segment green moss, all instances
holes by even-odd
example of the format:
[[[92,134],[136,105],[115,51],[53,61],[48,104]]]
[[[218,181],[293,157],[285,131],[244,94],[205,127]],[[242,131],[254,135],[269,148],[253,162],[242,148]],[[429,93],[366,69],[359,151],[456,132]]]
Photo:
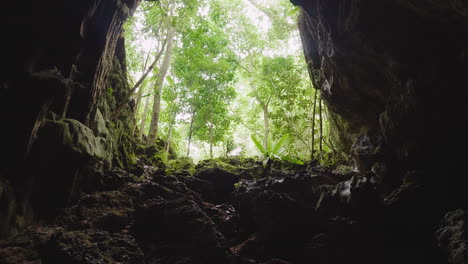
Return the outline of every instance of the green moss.
[[[198,163],[196,167],[196,171],[200,171],[209,168],[219,168],[233,174],[238,175],[242,179],[254,179],[261,178],[264,170],[261,163],[251,158],[231,157],[227,158],[223,157],[210,160],[205,160]]]
[[[190,158],[184,157],[177,159],[168,161],[167,164],[166,170],[165,170],[167,175],[174,175],[179,176],[177,175],[186,176],[192,176],[195,174],[196,170],[195,171],[195,166],[192,159]]]
[[[51,142],[55,142],[55,144],[63,146],[64,148],[81,157],[90,159],[93,158],[97,158],[106,161],[110,161],[109,154],[109,148],[107,140],[101,137],[96,137],[91,129],[90,129],[78,121],[71,119],[64,119],[60,121],[56,121],[50,120],[46,121],[41,132],[45,136],[50,137]]]
[[[137,163],[137,157],[135,153],[136,143],[133,137],[125,133],[120,133],[120,134],[117,139],[116,142],[118,142],[118,147],[115,149],[114,154],[114,164],[122,168],[127,167],[129,167]]]

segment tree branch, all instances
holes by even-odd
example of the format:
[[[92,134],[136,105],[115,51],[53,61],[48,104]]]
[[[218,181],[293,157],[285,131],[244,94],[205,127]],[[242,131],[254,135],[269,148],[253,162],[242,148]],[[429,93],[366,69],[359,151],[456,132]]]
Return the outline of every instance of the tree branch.
[[[130,90],[124,98],[122,103],[117,107],[115,111],[112,115],[111,119],[117,119],[120,114],[127,104],[131,97],[147,77],[151,71],[152,71],[156,64],[159,60],[162,54],[167,41],[167,39],[166,39],[163,44],[155,59],[146,71],[137,82],[134,86],[131,91]]]

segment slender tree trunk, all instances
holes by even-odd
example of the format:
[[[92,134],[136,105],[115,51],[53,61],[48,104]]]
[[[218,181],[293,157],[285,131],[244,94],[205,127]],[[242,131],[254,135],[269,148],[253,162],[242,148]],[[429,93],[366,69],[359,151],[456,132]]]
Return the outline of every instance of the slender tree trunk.
[[[213,159],[213,126],[211,123],[209,127],[210,144],[210,159]]]
[[[268,149],[268,145],[269,127],[269,116],[268,107],[268,103],[264,104],[263,103],[263,108],[264,126],[265,130],[264,131],[263,146],[265,151],[269,150]]]
[[[195,112],[193,112],[192,115],[190,125],[188,140],[187,153],[187,157],[190,157],[190,149],[192,136],[193,130],[193,126],[195,118]]]
[[[140,126],[139,126],[140,128],[138,136],[140,139],[143,134],[146,126],[146,119],[148,115],[151,98],[148,95],[148,99],[147,97],[145,104],[141,118]]]
[[[159,60],[163,52],[165,44],[168,40],[166,39],[161,47],[161,48],[158,54],[155,59],[146,71],[140,78],[134,86],[131,91],[128,92],[121,103],[116,109],[112,115],[112,119],[117,119],[123,109],[127,106],[128,102],[137,89],[143,82],[147,77],[151,71],[152,71],[156,64]]]
[[[142,100],[143,92],[147,85],[147,83],[143,81],[139,90],[138,88],[137,99],[135,106],[135,116],[136,118],[140,107],[140,105]],[[147,53],[145,61],[143,66],[142,67],[142,72],[146,72],[147,67],[151,52],[151,50],[150,49]],[[165,48],[163,47],[159,50],[163,50]]]
[[[174,121],[171,117],[171,120],[168,129],[166,143],[166,150],[165,148],[166,158],[170,157],[169,156],[169,153],[171,141],[172,135],[172,130],[174,122]]]
[[[320,139],[319,143],[320,153],[320,157],[322,157],[323,147],[322,148],[323,138],[323,126],[322,109],[322,102],[321,95],[320,93],[319,104],[319,116],[320,134]]]
[[[317,97],[318,91],[316,90],[315,89],[314,94],[313,108],[312,119],[312,134],[311,132],[312,140],[311,156],[311,160],[314,160],[315,144],[315,121],[316,109]]]
[[[168,33],[167,38],[168,41],[166,51],[162,65],[157,77],[155,84],[155,93],[153,105],[153,113],[150,126],[149,134],[147,142],[147,146],[155,143],[157,137],[158,129],[159,118],[161,105],[161,97],[164,80],[167,74],[170,64],[173,46],[173,43],[175,35],[175,28],[171,28]]]
[[[140,112],[139,109],[141,105],[142,98],[143,92],[145,89],[147,85],[146,83],[143,83],[138,92],[137,97],[137,101],[135,105],[135,119],[138,120],[138,113]],[[137,122],[136,121],[133,127],[132,134],[135,134],[135,131],[138,125],[137,126]]]
[[[146,89],[147,84],[145,81],[138,90],[136,97],[135,110],[135,118],[138,115],[139,109],[141,105],[142,97],[145,89]]]

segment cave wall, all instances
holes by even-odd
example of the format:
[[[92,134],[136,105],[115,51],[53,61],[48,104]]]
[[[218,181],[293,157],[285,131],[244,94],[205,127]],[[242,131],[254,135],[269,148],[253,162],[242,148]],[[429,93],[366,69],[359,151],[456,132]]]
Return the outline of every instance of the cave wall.
[[[468,147],[466,141],[467,130],[465,125],[467,120],[466,96],[468,65],[468,2],[454,0],[442,1],[421,0],[417,1],[400,0],[396,1],[346,0],[292,0],[293,4],[301,6],[299,25],[309,72],[316,88],[323,92],[323,97],[331,111],[340,116],[341,124],[335,126],[347,141],[343,144],[353,156],[361,170],[370,170],[379,168],[390,188],[398,186],[409,171],[418,171],[423,175],[422,182],[448,204],[464,203],[466,199],[462,185],[467,157],[464,153]],[[349,141],[350,137],[354,139],[353,145]]]
[[[140,0],[105,0],[68,1],[48,0],[28,3],[13,1],[2,3],[3,14],[0,19],[5,38],[0,51],[0,111],[2,126],[0,138],[3,142],[0,159],[0,237],[11,236],[31,223],[45,222],[54,215],[56,209],[74,201],[82,190],[93,188],[103,171],[113,166],[126,166],[134,162],[131,144],[133,140],[133,111],[129,106],[118,120],[110,120],[111,113],[129,90],[126,74],[124,41],[122,27],[125,20],[138,6]]]

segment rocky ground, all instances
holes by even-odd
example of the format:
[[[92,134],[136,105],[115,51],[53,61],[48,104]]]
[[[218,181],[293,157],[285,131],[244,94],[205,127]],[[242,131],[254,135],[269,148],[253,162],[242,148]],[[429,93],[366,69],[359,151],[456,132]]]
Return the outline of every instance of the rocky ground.
[[[381,194],[379,178],[372,173],[357,173],[346,170],[319,167],[273,168],[272,177],[256,179],[263,171],[258,162],[232,160],[203,162],[195,166],[184,160],[173,162],[171,166],[145,164],[146,159],[128,171],[115,170],[102,177],[97,191],[83,194],[75,205],[59,210],[53,224],[28,227],[22,234],[0,242],[0,263],[26,263],[35,264],[68,263],[72,264],[85,263],[218,264],[350,263],[449,263],[467,263],[467,244],[465,229],[466,216],[463,209],[447,213],[443,221],[438,213],[428,209],[433,201],[415,181],[418,175],[408,175],[400,188],[386,196]]]

